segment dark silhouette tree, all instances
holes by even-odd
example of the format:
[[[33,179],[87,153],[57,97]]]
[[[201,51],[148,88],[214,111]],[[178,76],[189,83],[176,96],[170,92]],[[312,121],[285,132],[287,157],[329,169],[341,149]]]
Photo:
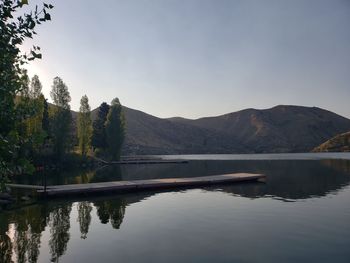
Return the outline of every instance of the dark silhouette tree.
[[[99,107],[97,117],[96,119],[93,123],[93,132],[91,142],[92,147],[95,148],[106,149],[107,145],[106,138],[105,124],[109,110],[110,106],[107,103],[103,102]]]
[[[106,125],[106,137],[108,148],[109,153],[112,160],[119,160],[121,153],[121,148],[124,141],[125,133],[125,119],[121,104],[118,98],[116,98],[112,101],[110,109],[107,116]]]
[[[44,106],[42,122],[42,127],[43,131],[45,131],[48,138],[50,136],[49,119],[49,111],[48,106],[47,99],[44,99]]]

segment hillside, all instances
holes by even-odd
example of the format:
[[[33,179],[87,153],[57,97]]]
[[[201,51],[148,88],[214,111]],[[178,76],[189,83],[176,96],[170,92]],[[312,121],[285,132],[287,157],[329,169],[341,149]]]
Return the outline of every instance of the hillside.
[[[176,122],[189,123],[197,127],[208,128],[229,136],[234,136],[239,141],[253,152],[306,152],[311,151],[314,147],[337,134],[345,132],[349,130],[350,120],[329,111],[315,107],[289,106],[281,105],[268,109],[260,110],[252,109],[248,109],[219,116],[215,117],[210,117],[193,120],[180,119],[176,118],[172,120]]]
[[[193,120],[178,117],[166,119],[158,118],[140,111],[124,107],[127,123],[127,133],[123,153],[128,154],[184,154],[207,153],[247,153],[308,152],[328,139],[336,135],[350,130],[350,120],[326,110],[314,107],[288,106],[283,105],[263,110],[248,109],[219,116],[202,118]],[[96,108],[91,115],[96,116]]]
[[[184,123],[178,123],[165,119],[161,119],[139,111],[124,107],[127,123],[127,133],[124,151],[131,154],[163,154],[192,153],[206,153],[219,152],[223,153],[238,152],[245,152],[247,149],[233,137],[224,137],[219,133],[210,129],[198,127]]]
[[[329,140],[323,143],[317,147],[313,149],[313,152],[350,152],[350,132],[348,132],[341,134],[337,135]]]

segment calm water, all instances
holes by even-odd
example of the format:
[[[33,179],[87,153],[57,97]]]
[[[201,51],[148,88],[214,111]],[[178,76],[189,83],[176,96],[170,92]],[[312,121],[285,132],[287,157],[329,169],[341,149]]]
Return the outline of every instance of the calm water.
[[[305,158],[299,155],[294,158],[254,158],[246,156],[237,158],[218,156],[209,160],[208,156],[184,157],[193,160],[186,164],[141,165],[117,166],[91,171],[71,171],[67,173],[49,173],[46,178],[50,184],[99,182],[103,181],[210,175],[232,172],[257,172],[266,174],[268,179],[266,184],[250,183],[209,188],[167,192],[147,192],[115,196],[106,196],[45,202],[13,211],[0,212],[0,262],[48,262],[52,261],[65,262],[325,262],[350,262],[350,156],[345,154],[340,157],[336,155],[320,157]],[[30,183],[41,183],[42,174],[38,174],[28,178],[16,178],[20,181]]]

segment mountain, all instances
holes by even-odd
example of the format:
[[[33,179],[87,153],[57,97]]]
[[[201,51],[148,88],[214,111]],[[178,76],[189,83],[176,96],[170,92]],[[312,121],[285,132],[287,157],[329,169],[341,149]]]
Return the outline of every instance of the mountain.
[[[328,140],[317,147],[313,149],[313,152],[350,152],[350,132],[348,132],[341,134],[337,135],[329,140]]]
[[[190,120],[176,118],[171,120],[177,122],[186,123],[203,128],[210,128],[225,135],[234,137],[253,152],[261,153],[262,152],[307,152],[312,150],[316,146],[335,135],[349,130],[350,120],[329,111],[315,107],[290,106],[284,105],[280,105],[269,109],[260,110],[252,109],[248,109],[219,116]]]
[[[127,124],[126,131],[126,139],[124,148],[124,152],[130,154],[171,154],[210,153],[216,153],[245,152],[247,149],[234,137],[223,137],[222,134],[207,128],[197,127],[191,124],[174,122],[168,119],[164,119],[158,118],[140,111],[124,107]]]
[[[290,152],[308,152],[323,142],[336,135],[350,130],[350,120],[334,113],[317,107],[308,107],[282,105],[262,110],[252,109],[247,109],[219,116],[202,118],[194,120],[176,117],[164,119],[153,116],[140,111],[124,107],[127,124],[126,138],[123,150],[123,154],[176,154],[225,153],[267,153]],[[92,112],[93,118],[97,115],[97,108]]]

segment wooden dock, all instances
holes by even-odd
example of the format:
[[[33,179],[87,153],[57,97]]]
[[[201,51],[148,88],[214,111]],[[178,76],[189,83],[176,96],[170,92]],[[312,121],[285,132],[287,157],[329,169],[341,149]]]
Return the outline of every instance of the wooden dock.
[[[187,163],[190,161],[186,160],[172,160],[158,159],[160,160],[154,159],[156,160],[129,160],[117,161],[105,162],[102,164],[111,164],[109,165],[118,164],[174,164]]]
[[[135,191],[168,189],[175,188],[189,188],[213,185],[214,184],[224,184],[251,181],[264,180],[266,175],[258,174],[236,173],[234,174],[229,174],[209,176],[200,177],[182,178],[155,179],[145,180],[119,181],[84,184],[56,185],[47,187],[46,192],[42,189],[36,189],[39,194],[50,197],[59,196],[80,195],[84,194],[103,193],[112,192],[117,193]]]
[[[93,157],[96,161],[105,165],[112,165],[117,164],[121,165],[128,164],[177,164],[186,163],[190,162],[188,160],[178,159],[162,159],[146,158],[141,159],[135,158],[131,158],[123,159],[119,161],[107,161],[103,159],[97,157]]]

